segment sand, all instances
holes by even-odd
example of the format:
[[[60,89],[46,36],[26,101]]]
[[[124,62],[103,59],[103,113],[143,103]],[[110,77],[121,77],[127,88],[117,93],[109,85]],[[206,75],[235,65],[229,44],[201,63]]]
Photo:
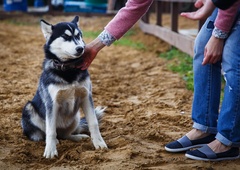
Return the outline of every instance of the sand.
[[[178,74],[168,70],[166,65],[169,61],[158,57],[159,53],[168,51],[171,47],[164,42],[152,36],[142,33],[137,26],[134,27],[136,34],[130,38],[134,41],[144,43],[147,49],[141,50],[126,46],[112,46],[104,48],[95,59],[89,69],[93,85],[93,98],[96,106],[107,106],[105,115],[100,125],[102,135],[109,148],[104,150],[95,150],[89,138],[78,143],[62,139],[57,146],[59,157],[52,159],[44,159],[43,154],[45,142],[35,142],[28,140],[22,133],[21,122],[21,111],[26,102],[32,99],[36,90],[44,56],[43,49],[44,40],[39,25],[39,19],[43,18],[54,24],[60,21],[70,21],[74,16],[49,16],[35,17],[26,15],[20,18],[1,20],[0,25],[0,81],[0,169],[16,170],[21,169],[91,169],[114,170],[151,169],[175,170],[198,169],[232,169],[240,169],[240,160],[220,162],[204,162],[187,159],[183,153],[169,153],[164,150],[165,144],[180,137],[190,130],[192,125],[191,116],[191,104],[193,92],[186,89],[185,83]],[[81,17],[80,24],[83,31],[100,31],[112,17]],[[92,38],[86,38],[85,42],[90,42]]]

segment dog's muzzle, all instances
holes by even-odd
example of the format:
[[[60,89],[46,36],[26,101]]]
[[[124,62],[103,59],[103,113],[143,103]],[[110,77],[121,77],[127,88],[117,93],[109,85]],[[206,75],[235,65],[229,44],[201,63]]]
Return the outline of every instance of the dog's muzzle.
[[[82,46],[78,46],[74,49],[78,52],[74,55],[78,56],[81,56],[84,52],[84,48]]]

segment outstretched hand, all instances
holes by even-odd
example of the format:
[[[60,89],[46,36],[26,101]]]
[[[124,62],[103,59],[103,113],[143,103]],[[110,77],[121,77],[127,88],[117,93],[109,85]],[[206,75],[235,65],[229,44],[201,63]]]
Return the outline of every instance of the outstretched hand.
[[[79,65],[78,64],[78,68],[80,68],[82,70],[86,70],[90,65],[96,56],[97,55],[97,51],[92,50],[90,46],[89,48],[88,44],[85,48],[84,53],[81,57],[83,58],[83,62]]]
[[[104,47],[106,46],[97,38],[91,42],[90,43],[86,45],[83,56],[82,55],[83,61],[80,65],[76,66],[82,70],[86,70],[90,65],[96,56],[99,51]]]
[[[184,12],[180,14],[182,16],[193,20],[197,20],[206,19],[213,11],[215,7],[215,6],[212,2],[211,0],[197,0],[195,3],[195,7],[199,9],[198,10],[194,12]]]

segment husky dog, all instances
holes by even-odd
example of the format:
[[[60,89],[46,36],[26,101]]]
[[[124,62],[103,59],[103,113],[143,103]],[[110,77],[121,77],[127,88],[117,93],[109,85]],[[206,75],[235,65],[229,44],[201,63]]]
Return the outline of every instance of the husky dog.
[[[24,134],[31,140],[36,141],[45,140],[46,142],[45,150],[43,156],[47,158],[52,158],[58,155],[56,146],[58,143],[58,139],[67,139],[75,141],[79,141],[83,138],[90,137],[87,135],[79,133],[87,129],[88,129],[94,146],[96,149],[108,148],[101,135],[98,124],[98,119],[100,119],[103,114],[104,109],[100,107],[94,108],[92,96],[91,82],[89,74],[87,70],[81,70],[76,67],[83,61],[81,57],[84,52],[85,44],[82,38],[82,33],[78,26],[79,17],[77,16],[70,22],[62,22],[55,25],[52,25],[41,19],[41,28],[47,43],[44,45],[45,57],[43,64],[43,71],[40,78],[38,88],[33,100],[28,102],[23,109],[21,122]],[[80,119],[80,108],[84,112],[87,125],[82,124],[84,120]]]

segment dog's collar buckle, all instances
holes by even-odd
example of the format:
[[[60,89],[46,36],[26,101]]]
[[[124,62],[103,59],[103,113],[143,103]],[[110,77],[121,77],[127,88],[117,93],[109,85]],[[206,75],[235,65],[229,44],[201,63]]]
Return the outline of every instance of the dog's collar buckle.
[[[75,62],[65,63],[61,63],[61,62],[57,60],[53,60],[53,64],[54,68],[58,70],[65,71],[70,70],[77,69],[76,64],[76,60]]]
[[[61,64],[61,71],[66,71],[66,67],[65,69],[64,64]]]

